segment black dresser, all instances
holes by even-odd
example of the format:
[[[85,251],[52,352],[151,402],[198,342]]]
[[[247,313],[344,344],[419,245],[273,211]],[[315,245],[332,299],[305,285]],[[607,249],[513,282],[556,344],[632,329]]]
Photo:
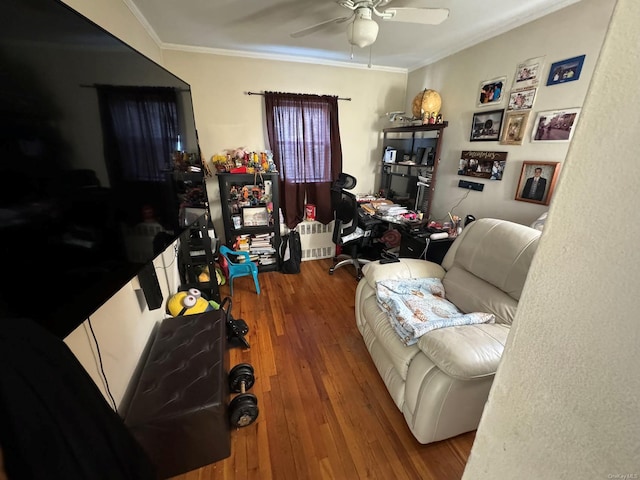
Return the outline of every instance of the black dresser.
[[[420,258],[440,264],[455,239],[450,237],[445,239],[431,240],[428,233],[419,234],[404,230],[401,234],[401,240],[399,256],[402,258]]]

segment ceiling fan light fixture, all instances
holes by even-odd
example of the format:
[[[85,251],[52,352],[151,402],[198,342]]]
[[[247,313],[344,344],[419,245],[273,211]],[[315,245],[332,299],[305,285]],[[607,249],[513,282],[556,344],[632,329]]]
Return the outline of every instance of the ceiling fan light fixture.
[[[357,15],[354,21],[348,25],[347,34],[348,40],[350,44],[363,48],[368,46],[374,43],[377,37],[379,28],[378,24],[373,20],[360,15]]]

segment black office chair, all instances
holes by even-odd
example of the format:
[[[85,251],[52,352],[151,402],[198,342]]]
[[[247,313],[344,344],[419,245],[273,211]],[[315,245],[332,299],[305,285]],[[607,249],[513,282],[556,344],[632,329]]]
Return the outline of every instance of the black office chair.
[[[342,172],[331,188],[331,202],[335,221],[332,240],[335,245],[341,249],[341,253],[333,258],[334,264],[329,270],[329,274],[333,274],[335,270],[345,265],[354,265],[357,280],[362,277],[362,266],[371,261],[361,257],[361,249],[370,243],[372,227],[378,222],[368,220],[368,216],[360,214],[358,205],[355,195],[348,191],[356,186],[357,181],[355,177]]]

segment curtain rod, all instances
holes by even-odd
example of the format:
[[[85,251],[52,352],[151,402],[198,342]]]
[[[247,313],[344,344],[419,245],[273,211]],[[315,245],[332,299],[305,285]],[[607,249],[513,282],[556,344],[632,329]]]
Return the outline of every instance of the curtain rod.
[[[263,96],[266,94],[259,92],[251,92],[249,91],[245,93],[248,95],[256,95]],[[349,98],[346,98],[338,97],[338,100],[350,101],[353,99]]]

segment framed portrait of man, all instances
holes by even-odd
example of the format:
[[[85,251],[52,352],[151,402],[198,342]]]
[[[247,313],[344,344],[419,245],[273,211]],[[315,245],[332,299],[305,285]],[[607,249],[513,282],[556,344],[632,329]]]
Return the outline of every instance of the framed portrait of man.
[[[557,180],[561,166],[560,162],[524,161],[522,167],[516,191],[515,200],[545,205],[549,205]]]

